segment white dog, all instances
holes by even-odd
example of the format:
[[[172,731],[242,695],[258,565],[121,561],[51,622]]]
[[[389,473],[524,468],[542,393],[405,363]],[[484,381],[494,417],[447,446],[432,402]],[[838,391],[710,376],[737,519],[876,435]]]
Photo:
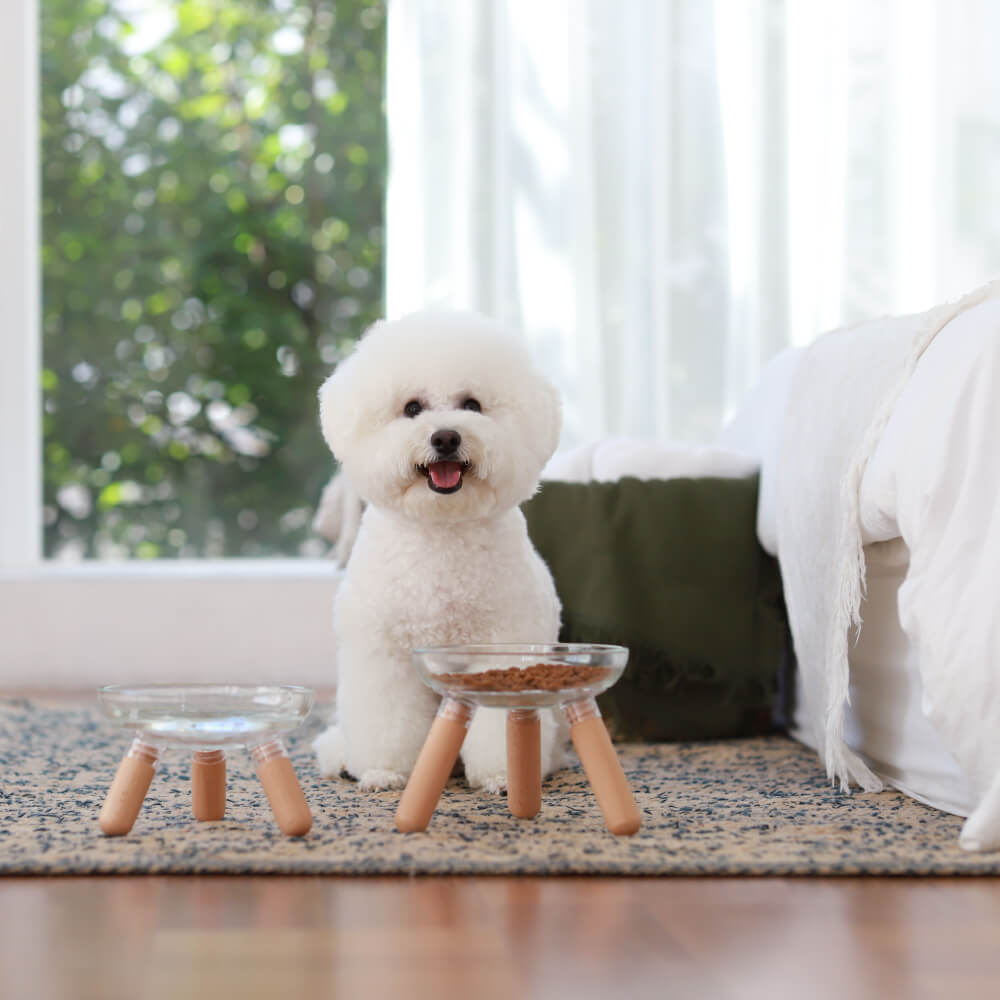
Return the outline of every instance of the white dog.
[[[350,482],[367,504],[334,608],[338,672],[337,723],[314,741],[321,772],[328,777],[347,771],[366,789],[403,788],[433,719],[439,698],[418,679],[411,661],[412,648],[461,643],[555,642],[561,609],[549,571],[531,545],[519,505],[535,492],[541,470],[557,445],[561,420],[559,396],[517,337],[479,316],[457,313],[425,312],[373,326],[320,390],[322,432]],[[469,784],[497,792],[506,788],[505,711],[479,709],[461,753]],[[545,774],[562,764],[562,730],[550,713],[542,713],[542,761]]]

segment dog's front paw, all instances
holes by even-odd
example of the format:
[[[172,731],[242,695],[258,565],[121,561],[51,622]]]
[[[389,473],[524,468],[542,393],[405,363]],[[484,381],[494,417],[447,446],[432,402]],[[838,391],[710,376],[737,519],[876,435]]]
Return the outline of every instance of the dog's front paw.
[[[318,767],[322,776],[328,778],[341,776],[345,768],[345,752],[342,731],[338,726],[330,726],[313,741],[312,747],[316,755]]]
[[[506,773],[495,773],[482,775],[474,773],[469,773],[467,768],[466,772],[469,785],[473,788],[478,789],[482,789],[488,793],[499,795],[506,793],[507,789],[507,778]]]
[[[395,771],[379,769],[370,769],[363,772],[360,776],[358,786],[361,791],[374,791],[405,788],[408,779],[407,775]]]

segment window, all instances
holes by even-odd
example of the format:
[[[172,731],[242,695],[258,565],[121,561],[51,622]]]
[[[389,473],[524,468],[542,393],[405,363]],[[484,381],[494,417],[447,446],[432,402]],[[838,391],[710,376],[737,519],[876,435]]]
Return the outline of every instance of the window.
[[[0,271],[7,311],[2,337],[8,365],[0,369],[2,483],[0,501],[0,683],[91,682],[145,678],[282,679],[323,684],[332,682],[329,604],[335,587],[333,566],[325,560],[212,559],[221,556],[309,556],[311,508],[333,465],[316,425],[316,388],[344,348],[381,310],[385,144],[382,104],[385,8],[381,0],[257,0],[251,3],[18,0],[0,10],[0,78],[9,96],[0,121],[13,146],[0,170],[3,228]]]
[[[56,559],[321,555],[324,547],[310,532],[312,508],[333,465],[317,427],[317,386],[360,331],[382,313],[382,255],[386,146],[382,114],[386,15],[381,0],[91,0],[40,0],[41,104],[41,220],[45,556]]]

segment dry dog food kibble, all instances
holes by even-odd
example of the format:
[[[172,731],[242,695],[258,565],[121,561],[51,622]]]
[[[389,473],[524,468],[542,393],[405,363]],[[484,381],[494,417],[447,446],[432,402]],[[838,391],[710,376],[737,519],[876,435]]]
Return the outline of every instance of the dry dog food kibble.
[[[539,663],[525,668],[492,669],[477,673],[439,675],[438,679],[455,688],[461,688],[472,691],[556,691],[593,685],[605,679],[608,673],[606,669],[579,665]]]

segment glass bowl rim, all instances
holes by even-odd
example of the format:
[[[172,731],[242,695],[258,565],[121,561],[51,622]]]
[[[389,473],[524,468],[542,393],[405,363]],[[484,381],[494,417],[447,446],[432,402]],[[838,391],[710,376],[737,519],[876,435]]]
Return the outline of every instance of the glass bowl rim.
[[[212,748],[242,746],[249,747],[266,739],[285,735],[299,729],[315,709],[315,690],[301,685],[182,683],[157,682],[148,684],[112,684],[99,687],[97,700],[103,717],[118,728],[134,731],[149,742],[165,747]],[[236,717],[242,717],[246,723],[234,728],[227,724]]]
[[[630,652],[628,647],[614,644],[566,642],[568,643],[477,643],[420,647],[411,649],[411,654],[415,657],[431,654],[442,655],[488,656],[493,655],[537,655],[542,656],[579,655],[586,652],[619,654]]]
[[[181,690],[192,690],[198,693],[231,693],[238,696],[256,692],[279,692],[293,694],[315,696],[315,690],[309,686],[286,684],[235,684],[200,682],[153,682],[101,685],[97,689],[99,695],[108,694],[118,694],[123,695],[150,692],[154,693]]]

